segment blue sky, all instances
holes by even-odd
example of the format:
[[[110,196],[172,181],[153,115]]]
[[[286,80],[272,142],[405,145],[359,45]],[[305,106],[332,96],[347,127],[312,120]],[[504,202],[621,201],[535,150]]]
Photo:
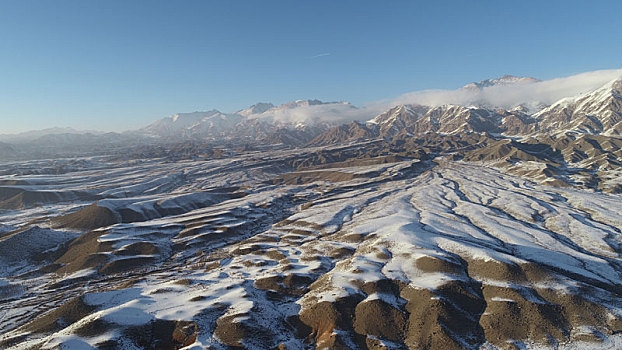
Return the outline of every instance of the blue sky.
[[[620,35],[619,15],[622,11],[622,1],[338,1],[215,1],[97,1],[91,0],[57,1],[1,0],[0,8],[0,134],[56,126],[70,126],[81,129],[124,130],[143,126],[156,119],[180,112],[214,109],[233,111],[263,100],[277,104],[297,99],[346,100],[357,105],[417,90],[432,88],[454,89],[469,82],[509,74],[548,79],[592,70],[622,68],[622,42]]]

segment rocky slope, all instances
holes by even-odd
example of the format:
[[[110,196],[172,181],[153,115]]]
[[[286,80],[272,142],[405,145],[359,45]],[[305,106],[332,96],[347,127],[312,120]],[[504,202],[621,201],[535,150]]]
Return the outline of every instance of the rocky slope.
[[[205,112],[181,113],[157,121],[141,130],[146,133],[156,136],[167,138],[180,138],[196,136],[210,136],[214,137],[221,136],[228,130],[244,119],[243,116],[236,114],[226,114],[216,110]]]
[[[595,90],[587,92],[578,96],[565,98],[531,115],[528,109],[520,106],[507,110],[484,104],[464,106],[460,105],[425,106],[421,105],[398,105],[368,121],[365,134],[372,138],[382,138],[389,139],[397,137],[406,138],[432,132],[448,134],[463,133],[480,133],[501,134],[508,137],[544,135],[563,135],[567,133],[582,133],[615,136],[620,135],[622,124],[622,79],[614,80]],[[361,138],[360,126],[348,132],[342,127],[338,126],[317,137],[311,144],[332,144],[348,142]],[[494,83],[485,81],[465,86],[463,89],[480,89]],[[517,77],[513,77],[507,84],[521,84]],[[504,84],[502,79],[495,85]]]
[[[611,82],[596,90],[577,97],[564,99],[537,113],[534,116],[539,122],[541,132],[554,133],[564,133],[569,131],[583,133],[614,135],[620,135],[622,132],[622,79]]]

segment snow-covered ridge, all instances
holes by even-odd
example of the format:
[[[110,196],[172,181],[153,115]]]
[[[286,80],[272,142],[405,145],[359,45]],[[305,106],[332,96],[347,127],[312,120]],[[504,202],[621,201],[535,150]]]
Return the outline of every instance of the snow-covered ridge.
[[[462,87],[465,89],[480,89],[493,86],[505,85],[520,84],[524,84],[533,83],[541,81],[541,80],[531,77],[520,77],[509,75],[505,75],[501,77],[493,79],[488,79],[478,82],[470,83]]]
[[[522,104],[507,110],[469,100],[469,104],[447,104],[436,106],[427,106],[419,104],[404,104],[396,106],[368,121],[369,125],[378,128],[378,135],[382,137],[392,137],[398,134],[419,135],[428,132],[441,132],[447,134],[469,132],[485,132],[510,136],[524,136],[540,134],[561,135],[568,133],[579,133],[613,135],[622,135],[622,79],[613,79],[595,89],[570,97],[566,97],[545,108],[539,104],[537,113],[531,113],[534,109]],[[509,84],[530,85],[541,83],[531,79],[515,81],[511,79]],[[488,82],[475,87],[480,90],[505,85]]]
[[[322,128],[314,128],[315,132],[343,123],[367,120],[368,124],[378,126],[381,136],[390,136],[405,132],[411,135],[432,131],[445,133],[478,132],[502,133],[508,135],[527,135],[543,131],[561,134],[570,131],[615,135],[620,133],[622,125],[617,125],[621,110],[619,105],[608,103],[611,97],[613,79],[622,76],[622,70],[610,70],[585,73],[569,77],[542,81],[531,77],[506,76],[468,84],[456,90],[435,91],[431,90],[406,94],[396,99],[367,105],[358,108],[346,102],[322,102],[318,100],[298,100],[277,106],[265,102],[227,115],[213,110],[204,115],[198,114],[179,115],[159,121],[144,129],[150,132],[205,136],[236,137],[243,130],[257,129],[260,123],[264,134],[267,129],[303,129],[311,125],[322,125]],[[564,128],[562,121],[550,121],[560,118],[552,115],[562,113],[586,114],[605,121],[601,128],[579,122]],[[183,116],[188,122],[174,123]],[[318,134],[308,134],[309,140]],[[571,104],[573,111],[567,109]],[[542,122],[542,126],[533,122]]]
[[[280,129],[304,129],[308,126],[313,127],[327,123],[333,125],[339,120],[349,120],[356,107],[346,102],[324,102],[317,100],[299,100],[277,106],[267,103],[259,103],[245,109],[230,113],[225,113],[215,110],[205,112],[181,113],[160,120],[140,130],[153,136],[166,137],[187,137],[200,138],[204,137],[229,138],[252,137],[259,138],[263,136],[257,133],[248,135],[248,131],[257,127],[258,123],[263,124],[260,128],[262,133],[275,132]]]
[[[622,69],[587,72],[567,77],[539,81],[533,78],[508,76],[496,79],[491,79],[476,83],[469,84],[456,90],[424,90],[404,94],[390,101],[390,105],[409,104],[416,104],[432,106],[439,106],[449,104],[456,104],[464,106],[473,105],[483,108],[509,110],[519,106],[528,109],[530,113],[535,113],[563,98],[586,93],[597,89],[613,79],[622,76]]]

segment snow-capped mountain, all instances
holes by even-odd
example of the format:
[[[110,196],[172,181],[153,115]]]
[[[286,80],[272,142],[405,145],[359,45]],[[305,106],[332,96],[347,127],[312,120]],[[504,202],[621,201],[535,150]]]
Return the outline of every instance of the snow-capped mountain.
[[[151,135],[163,137],[188,137],[197,136],[201,137],[208,136],[217,136],[227,131],[245,118],[239,114],[229,114],[223,113],[217,110],[213,110],[205,112],[181,113],[165,118],[159,120],[140,130]]]
[[[493,107],[455,105],[427,106],[415,104],[398,105],[387,110],[367,122],[369,133],[375,137],[390,138],[415,136],[431,132],[447,134],[466,133],[481,133],[502,134],[508,136],[529,136],[539,134],[560,135],[568,132],[610,135],[622,135],[622,79],[616,79],[594,90],[572,97],[562,99],[536,113],[530,113],[530,109],[522,105],[507,110]],[[465,87],[471,89],[482,89],[492,86],[514,84],[529,84],[538,81],[532,78],[520,78],[507,76],[499,79],[486,80],[479,83],[470,84]],[[360,134],[358,129],[348,135],[343,128],[333,128],[317,138],[325,143],[330,140],[336,143],[349,141],[357,138],[353,133]]]
[[[463,89],[482,89],[487,87],[520,84],[525,84],[537,82],[542,81],[532,77],[519,77],[511,75],[505,75],[499,78],[488,79],[477,82],[470,83],[464,86],[463,85]]]
[[[467,98],[461,105],[476,106],[482,108],[494,110],[499,109],[520,109],[529,113],[533,113],[542,109],[549,105],[541,98],[529,99],[522,101],[507,102],[502,99],[497,97],[504,94],[511,95],[515,89],[522,90],[542,81],[531,77],[519,77],[510,75],[506,75],[499,78],[489,79],[468,84],[462,87],[459,91],[466,93]]]
[[[272,103],[264,103],[260,102],[246,109],[242,109],[234,113],[247,117],[251,117],[250,116],[263,113],[275,107]]]
[[[613,135],[618,135],[622,134],[622,79],[617,79],[606,84],[598,89],[591,92],[574,97],[566,98],[559,101],[537,113],[534,116],[539,122],[541,132],[544,132],[556,134],[568,132]]]
[[[269,144],[282,143],[289,145],[300,145],[315,139],[312,144],[338,143],[361,139],[362,135],[372,138],[386,138],[414,136],[430,132],[448,134],[481,132],[511,136],[526,136],[541,133],[562,134],[569,131],[614,135],[620,134],[622,115],[620,87],[622,83],[616,79],[597,89],[578,96],[564,99],[542,109],[543,104],[533,101],[505,109],[470,100],[468,105],[454,104],[431,106],[416,104],[403,104],[392,107],[368,121],[364,128],[358,123],[351,124],[359,115],[360,110],[346,102],[324,102],[317,100],[299,100],[276,106],[269,103],[259,103],[248,108],[229,114],[217,111],[184,113],[160,120],[141,130],[160,137],[242,140]],[[527,77],[506,76],[465,85],[461,90],[478,90],[481,95],[494,88],[534,84],[540,80]],[[534,109],[540,112],[531,113]]]
[[[442,89],[421,90],[404,94],[391,100],[393,106],[401,104],[417,104],[429,106],[439,106],[449,104],[465,106],[472,106],[494,110],[498,109],[511,110],[520,106],[527,113],[533,114],[547,107],[561,99],[586,93],[594,90],[602,86],[606,83],[622,76],[622,69],[616,70],[603,70],[583,73],[571,76],[540,81],[534,78],[509,76],[472,83],[454,90]]]
[[[379,130],[376,124],[368,123],[362,123],[354,121],[347,124],[343,124],[333,127],[317,136],[307,144],[313,146],[318,146],[362,141],[379,137]]]
[[[348,118],[348,113],[357,108],[346,102],[324,102],[317,100],[299,100],[276,106],[270,103],[258,103],[248,108],[231,113],[223,113],[217,110],[205,112],[181,113],[159,120],[139,131],[152,136],[170,139],[182,139],[186,138],[199,139],[220,139],[254,141],[295,145],[304,143],[338,123],[339,118]]]
[[[270,108],[261,113],[251,115],[249,118],[259,118],[283,125],[293,125],[295,126],[320,124],[324,123],[335,124],[341,122],[348,122],[352,120],[358,109],[348,102],[325,102],[315,99],[313,100],[298,100],[286,103],[279,106]]]
[[[502,124],[504,119],[514,115],[508,112],[506,117],[499,111],[473,107],[467,107],[456,105],[447,105],[435,107],[416,105],[400,105],[390,109],[367,122],[364,127],[358,123],[352,123],[334,127],[313,140],[312,144],[322,144],[347,142],[360,139],[362,135],[368,135],[370,139],[378,137],[389,139],[397,137],[406,138],[432,132],[446,134],[471,133],[500,133],[504,131]]]
[[[400,105],[390,109],[367,122],[370,124],[378,125],[380,134],[387,136],[391,136],[407,130],[417,123],[431,108],[427,106],[415,105]]]

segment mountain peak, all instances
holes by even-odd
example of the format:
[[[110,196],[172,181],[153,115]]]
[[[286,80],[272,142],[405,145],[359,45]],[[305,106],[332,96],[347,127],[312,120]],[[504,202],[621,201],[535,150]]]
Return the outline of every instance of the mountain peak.
[[[222,113],[215,109],[207,111],[199,111],[184,113],[177,113],[168,118],[174,123],[181,122],[195,122],[200,119],[218,114]]]
[[[260,114],[265,112],[275,107],[272,103],[259,102],[255,104],[246,109],[240,110],[236,112],[235,113],[235,114],[239,114],[246,117],[253,115]]]
[[[277,108],[289,108],[306,107],[311,106],[329,104],[334,103],[336,102],[324,102],[317,99],[309,99],[305,100],[298,100],[282,104]]]
[[[618,135],[622,134],[622,79],[612,80],[598,89],[577,96],[565,98],[558,101],[545,109],[533,115],[540,120],[541,128],[544,131],[560,134],[568,132],[597,134],[614,135]]]
[[[503,76],[498,78],[490,79],[483,80],[479,82],[475,82],[468,84],[463,87],[465,89],[482,89],[487,87],[509,85],[518,84],[522,84],[538,82],[541,80],[531,77],[522,77],[510,75],[507,74]]]

